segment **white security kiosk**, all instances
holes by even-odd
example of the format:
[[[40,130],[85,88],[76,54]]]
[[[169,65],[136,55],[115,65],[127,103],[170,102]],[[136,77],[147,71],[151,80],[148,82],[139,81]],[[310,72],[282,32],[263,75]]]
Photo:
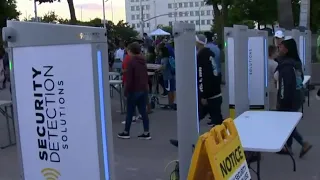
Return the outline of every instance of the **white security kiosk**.
[[[268,89],[268,59],[268,31],[261,31],[253,29],[249,29],[248,32],[248,78],[249,76],[248,83],[248,93],[250,104],[250,110],[269,110]]]
[[[229,96],[228,97],[230,113],[230,117],[234,118],[238,116],[249,109],[248,84],[248,26],[234,25],[233,28],[224,28],[225,49],[226,53],[225,52],[226,66],[226,88],[228,91]]]
[[[178,132],[178,137],[179,145],[178,149],[179,157],[179,165],[180,179],[187,179],[190,164],[193,153],[194,148],[199,136],[198,104],[197,85],[197,66],[196,61],[195,42],[195,25],[181,22],[175,23],[173,28],[175,49],[176,67],[176,77],[177,103],[178,105],[177,110]]]
[[[12,97],[15,112],[14,116],[17,128],[18,145],[21,163],[22,179],[27,180],[53,179],[66,180],[76,179],[81,180],[115,180],[113,164],[113,145],[108,76],[107,40],[105,30],[101,28],[49,24],[12,21],[7,21],[7,27],[3,29],[3,40],[8,41],[12,86]]]

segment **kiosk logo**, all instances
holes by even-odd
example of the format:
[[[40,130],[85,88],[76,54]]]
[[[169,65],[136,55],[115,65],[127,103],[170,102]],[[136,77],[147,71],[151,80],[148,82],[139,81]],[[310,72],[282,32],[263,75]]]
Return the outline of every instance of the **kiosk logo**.
[[[60,172],[55,169],[51,168],[45,168],[41,170],[41,172],[43,175],[45,179],[46,180],[59,180],[60,175],[61,176]]]

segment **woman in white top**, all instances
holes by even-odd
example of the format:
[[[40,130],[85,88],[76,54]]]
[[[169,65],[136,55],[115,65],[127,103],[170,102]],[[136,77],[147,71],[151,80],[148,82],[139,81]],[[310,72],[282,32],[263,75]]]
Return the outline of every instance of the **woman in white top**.
[[[269,98],[269,109],[272,110],[276,110],[277,100],[277,83],[275,79],[274,78],[274,74],[276,69],[278,65],[278,63],[274,60],[277,56],[277,47],[275,46],[270,45],[268,49],[268,80]]]

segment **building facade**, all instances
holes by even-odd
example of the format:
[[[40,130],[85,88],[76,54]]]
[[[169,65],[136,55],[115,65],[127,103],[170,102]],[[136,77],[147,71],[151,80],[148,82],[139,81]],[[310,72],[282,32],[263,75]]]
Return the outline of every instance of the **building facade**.
[[[168,26],[172,26],[175,21],[179,21],[191,23],[196,24],[196,31],[206,31],[210,30],[213,23],[213,11],[212,6],[206,6],[203,0],[126,0],[125,4],[126,12],[126,21],[138,31],[141,32],[141,26],[144,26],[144,32],[150,32],[156,29],[158,25]],[[144,25],[141,23],[143,19]],[[141,7],[143,9],[141,12]]]

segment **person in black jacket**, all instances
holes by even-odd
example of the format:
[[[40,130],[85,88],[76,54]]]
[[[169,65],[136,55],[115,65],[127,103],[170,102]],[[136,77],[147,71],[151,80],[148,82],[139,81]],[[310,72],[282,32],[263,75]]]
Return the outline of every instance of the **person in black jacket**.
[[[302,105],[304,99],[303,88],[303,74],[302,65],[301,61],[299,57],[296,43],[294,39],[290,39],[281,42],[279,46],[279,54],[280,52],[279,64],[276,70],[275,74],[275,78],[278,79],[278,86],[277,101],[278,105],[277,110],[282,111],[294,112],[298,112]],[[297,130],[296,127],[293,131],[286,144],[288,148],[281,151],[280,154],[287,154],[289,149],[290,152],[293,141],[293,137],[302,147],[300,154],[300,158],[304,156],[312,147],[309,143],[303,140],[303,138]]]
[[[209,48],[205,47],[207,41],[206,36],[200,34],[196,36],[197,58],[197,76],[198,84],[199,116],[199,120],[203,119],[209,112],[211,120],[208,124],[210,126],[218,125],[223,122],[223,118],[221,112],[222,99],[221,86],[221,75],[218,70],[215,59],[215,55]]]

